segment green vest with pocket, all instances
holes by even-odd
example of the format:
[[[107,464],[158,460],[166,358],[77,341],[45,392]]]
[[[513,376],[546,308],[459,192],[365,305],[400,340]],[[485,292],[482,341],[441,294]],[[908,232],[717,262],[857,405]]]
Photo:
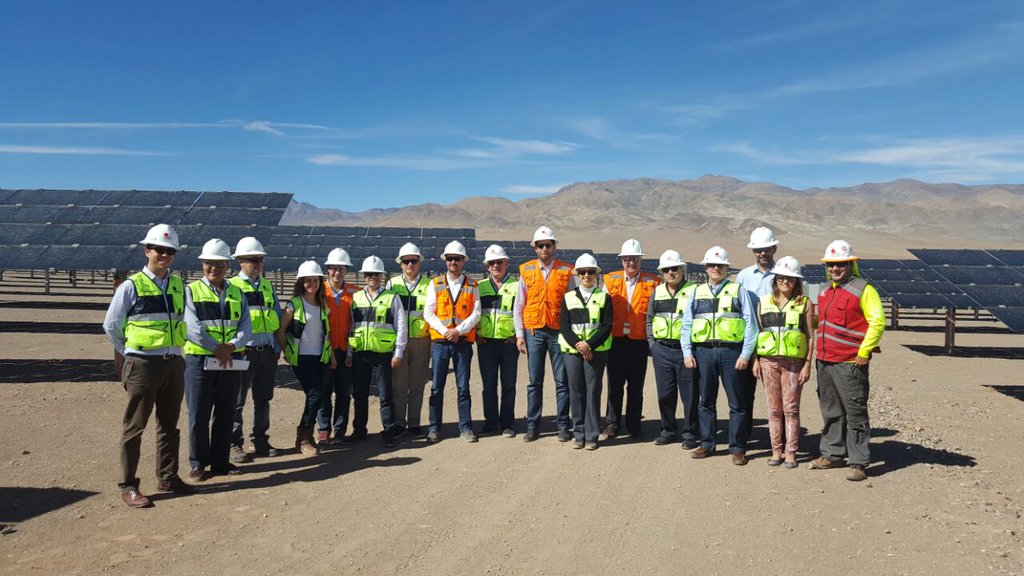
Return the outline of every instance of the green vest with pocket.
[[[187,332],[184,320],[184,283],[179,276],[169,275],[166,295],[162,290],[148,275],[141,271],[129,277],[135,289],[136,301],[126,314],[125,333],[126,347],[141,351],[184,346]]]

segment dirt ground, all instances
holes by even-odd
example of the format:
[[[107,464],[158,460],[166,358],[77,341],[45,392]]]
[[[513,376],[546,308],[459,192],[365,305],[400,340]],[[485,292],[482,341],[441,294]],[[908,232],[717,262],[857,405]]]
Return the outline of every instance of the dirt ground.
[[[593,452],[577,451],[555,439],[550,418],[538,443],[488,436],[472,446],[456,438],[454,376],[446,389],[446,439],[436,446],[413,440],[387,451],[378,442],[379,418],[371,405],[371,441],[354,448],[331,449],[316,458],[291,454],[246,465],[241,476],[204,482],[198,495],[180,497],[157,495],[155,508],[134,511],[121,504],[116,483],[124,391],[109,375],[111,349],[98,328],[111,290],[107,284],[55,285],[55,295],[40,296],[41,283],[7,274],[0,285],[0,522],[9,528],[0,538],[0,574],[447,574],[822,574],[937,575],[1024,574],[1024,455],[1024,383],[1021,374],[1024,340],[993,321],[960,321],[957,356],[942,355],[942,323],[932,320],[903,320],[908,329],[888,332],[872,365],[872,464],[866,483],[847,482],[844,471],[810,471],[805,463],[816,454],[821,423],[813,377],[803,394],[800,469],[769,468],[763,390],[758,393],[751,464],[738,468],[722,455],[696,462],[678,447],[616,440]],[[301,409],[301,391],[280,386],[272,406],[271,442],[288,447]],[[145,435],[140,473],[143,493],[155,493],[152,425]],[[645,430],[652,440],[658,428],[653,374],[645,387]],[[518,428],[524,431],[526,359],[520,361],[517,402]],[[479,378],[473,367],[473,418],[482,418]],[[719,395],[720,450],[724,449],[725,394]],[[554,410],[553,382],[547,376],[545,415]],[[187,442],[182,439],[182,473],[187,469]],[[281,382],[290,381],[290,370],[281,367]]]

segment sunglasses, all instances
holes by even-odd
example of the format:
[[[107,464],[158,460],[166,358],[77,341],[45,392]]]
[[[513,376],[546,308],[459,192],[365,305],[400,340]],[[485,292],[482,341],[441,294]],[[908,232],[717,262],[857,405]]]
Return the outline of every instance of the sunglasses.
[[[343,266],[327,266],[327,270],[330,272],[340,272],[342,273],[347,272],[347,268]]]
[[[766,253],[772,251],[773,247],[768,247],[766,248],[757,248],[753,249],[753,253]]]
[[[445,259],[448,262],[460,262],[464,260],[465,258],[461,256],[446,256]]]
[[[502,260],[494,260],[487,263],[487,267],[499,266],[503,263],[508,261]]]
[[[673,273],[678,272],[681,270],[681,266],[672,266],[674,267],[670,267],[662,268],[661,271],[667,273]]]
[[[228,266],[227,262],[214,262],[204,261],[202,264],[204,268],[217,269],[226,269]]]
[[[598,275],[596,270],[588,269],[585,270],[577,270],[577,274],[580,276],[594,276]]]
[[[244,258],[240,258],[239,261],[252,263],[253,264],[260,264],[264,263],[264,257],[248,257]]]
[[[788,277],[776,276],[776,282],[781,283],[796,283],[797,279],[796,278]]]
[[[417,264],[421,261],[417,259],[403,259],[405,260],[401,260],[401,264],[405,265],[409,265],[409,266]]]
[[[825,264],[829,268],[844,268],[850,265],[850,263],[848,262],[832,262]]]
[[[639,262],[641,261],[641,257],[635,256],[628,256],[626,257],[621,257],[621,261],[624,262],[634,263]]]
[[[722,264],[707,264],[706,263],[705,268],[726,268],[727,266],[728,265]]]
[[[165,255],[174,256],[178,250],[171,248],[159,246],[147,246],[147,249],[151,250],[161,255]]]
[[[535,244],[535,248],[538,249],[550,249],[554,248],[554,244],[553,243],[543,242],[544,243],[539,243]]]

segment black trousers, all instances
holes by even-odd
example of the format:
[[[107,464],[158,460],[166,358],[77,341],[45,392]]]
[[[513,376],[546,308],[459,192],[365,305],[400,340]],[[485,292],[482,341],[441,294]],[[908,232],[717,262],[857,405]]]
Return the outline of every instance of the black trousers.
[[[648,340],[636,340],[625,337],[616,337],[613,341],[609,354],[607,367],[608,379],[608,396],[605,420],[606,425],[622,429],[624,423],[626,431],[632,435],[641,433],[643,390],[647,368],[649,349]],[[623,422],[624,396],[625,394],[625,421]]]

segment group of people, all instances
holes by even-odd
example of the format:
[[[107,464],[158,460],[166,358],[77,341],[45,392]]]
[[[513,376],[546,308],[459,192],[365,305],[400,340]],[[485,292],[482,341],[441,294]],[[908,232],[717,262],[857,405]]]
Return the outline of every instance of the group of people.
[[[444,391],[451,367],[456,381],[459,437],[470,443],[479,440],[472,420],[470,378],[475,347],[481,379],[484,421],[479,433],[514,438],[517,371],[520,354],[527,354],[528,373],[525,442],[539,439],[546,366],[550,365],[555,387],[557,439],[589,451],[622,434],[642,441],[641,412],[649,357],[655,372],[661,428],[654,445],[680,444],[696,460],[716,453],[716,404],[720,384],[729,400],[728,449],[733,464],[746,465],[757,379],[765,388],[771,446],[770,466],[796,468],[801,391],[815,363],[824,428],[814,470],[849,466],[848,480],[864,480],[869,462],[868,365],[884,331],[885,317],[877,291],[860,278],[852,247],[842,239],[829,244],[822,259],[829,277],[815,304],[805,294],[800,262],[789,256],[774,259],[779,245],[770,228],[758,227],[749,239],[756,262],[729,281],[730,256],[720,245],[708,249],[702,261],[707,282],[689,283],[680,252],[667,249],[659,258],[657,275],[640,270],[644,251],[638,239],[625,240],[619,255],[623,268],[603,274],[592,254],[583,254],[572,264],[556,259],[557,239],[549,226],[538,227],[531,242],[537,256],[511,273],[509,256],[497,243],[485,249],[486,277],[478,282],[462,271],[468,258],[465,245],[453,240],[442,252],[446,273],[430,279],[419,272],[424,257],[412,242],[402,246],[395,260],[403,273],[388,279],[382,258],[370,255],[361,264],[362,288],[345,281],[352,262],[344,248],[332,249],[323,266],[312,260],[300,264],[290,299],[282,305],[263,272],[264,246],[254,237],[239,239],[234,251],[221,239],[209,239],[201,252],[202,277],[188,284],[169,272],[179,246],[176,230],[161,223],[142,240],[147,265],[117,288],[104,322],[128,399],[121,445],[121,495],[128,507],[152,507],[136,476],[142,432],[155,408],[157,424],[157,490],[188,494],[210,476],[238,474],[255,457],[274,457],[283,451],[269,444],[269,412],[277,365],[283,353],[306,397],[296,429],[295,450],[313,456],[325,445],[366,441],[370,389],[378,390],[382,445],[391,447],[404,438],[441,442]],[[188,408],[189,484],[178,475],[178,417],[183,396]],[[244,446],[243,410],[252,391],[251,451]],[[420,420],[429,380],[427,427]],[[601,401],[606,369],[608,393],[602,422]],[[240,271],[227,280],[230,261],[238,260]]]

